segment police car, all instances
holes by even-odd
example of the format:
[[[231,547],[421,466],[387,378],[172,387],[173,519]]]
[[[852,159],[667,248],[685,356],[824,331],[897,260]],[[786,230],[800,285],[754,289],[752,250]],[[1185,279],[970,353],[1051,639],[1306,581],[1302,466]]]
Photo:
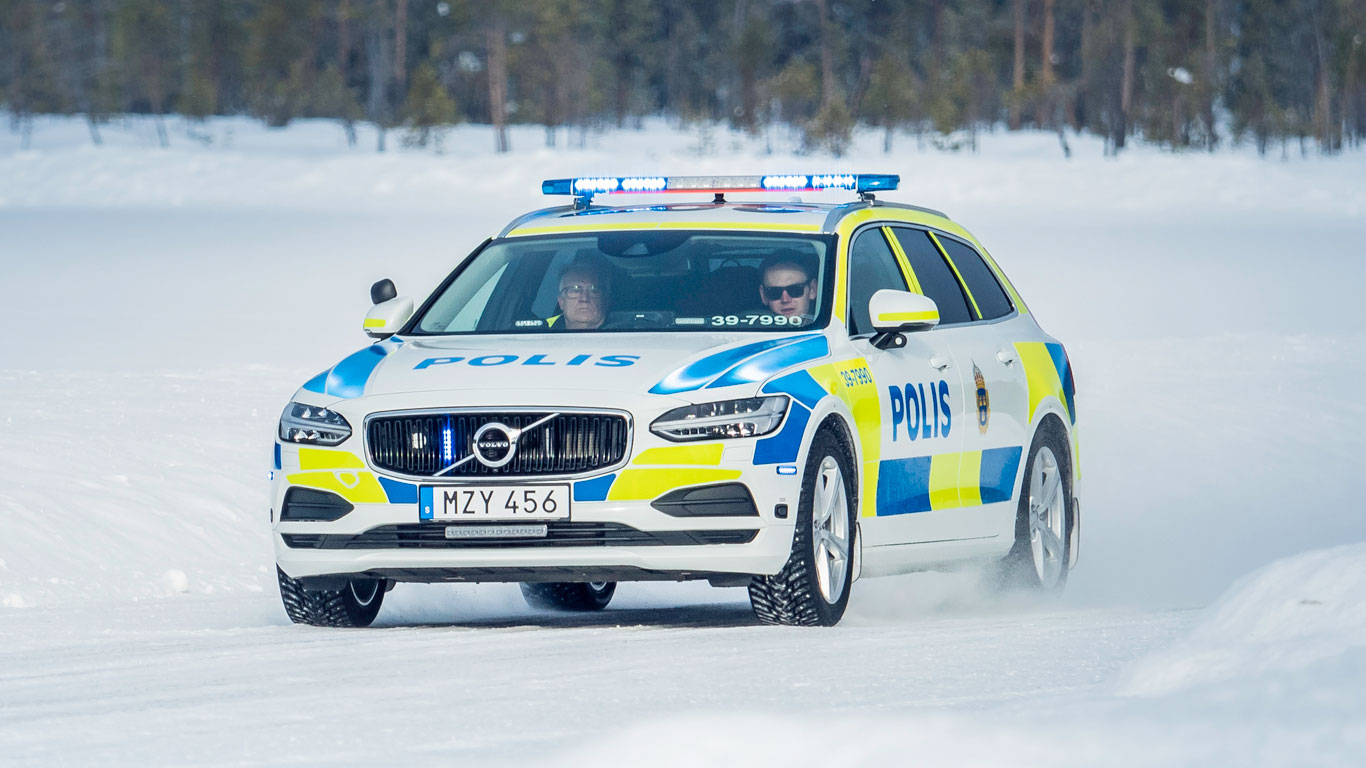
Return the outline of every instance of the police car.
[[[843,616],[855,579],[982,561],[1015,586],[1053,591],[1064,583],[1078,553],[1080,522],[1074,379],[1064,346],[1043,331],[1003,272],[972,235],[940,212],[875,199],[898,185],[895,175],[796,174],[779,176],[577,178],[545,181],[543,192],[572,196],[572,203],[522,215],[467,257],[419,307],[386,280],[375,284],[363,330],[377,340],[306,382],[283,411],[275,444],[271,516],[281,596],[293,622],[359,627],[372,623],[387,591],[399,582],[519,582],[529,604],[560,610],[601,610],[620,581],[705,579],[717,586],[745,586],[760,622],[832,626]],[[833,191],[843,191],[841,204],[737,201],[739,195]],[[600,204],[615,193],[633,196],[630,205]]]

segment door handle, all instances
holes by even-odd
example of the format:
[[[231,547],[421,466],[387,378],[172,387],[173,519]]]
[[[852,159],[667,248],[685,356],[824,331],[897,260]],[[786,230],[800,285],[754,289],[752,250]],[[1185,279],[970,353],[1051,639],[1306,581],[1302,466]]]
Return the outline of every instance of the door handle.
[[[1000,348],[996,354],[996,359],[1003,364],[1009,366],[1017,362],[1018,358],[1015,352],[1007,348]]]
[[[928,362],[931,367],[939,371],[942,371],[952,366],[952,360],[947,357],[931,357]]]

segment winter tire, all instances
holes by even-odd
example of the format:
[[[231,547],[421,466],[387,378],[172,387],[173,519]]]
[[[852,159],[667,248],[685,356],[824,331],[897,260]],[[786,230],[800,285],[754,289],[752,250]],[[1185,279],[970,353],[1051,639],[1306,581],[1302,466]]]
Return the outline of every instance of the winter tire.
[[[374,621],[382,604],[387,585],[383,579],[351,579],[341,590],[306,590],[302,581],[288,576],[277,567],[277,573],[281,598],[288,616],[293,623],[330,627],[367,627]]]
[[[1032,444],[1024,472],[1016,520],[1014,545],[1001,564],[1002,582],[1005,587],[1045,591],[1059,591],[1067,581],[1070,553],[1072,486],[1070,458],[1065,439],[1058,426],[1046,422],[1038,430]]]
[[[530,606],[541,609],[576,612],[585,612],[601,610],[608,605],[614,594],[616,586],[616,582],[556,582],[554,583],[521,583],[521,590],[525,600]]]
[[[805,468],[790,557],[777,575],[754,577],[748,589],[754,613],[762,623],[807,626],[832,626],[839,622],[847,606],[852,580],[856,529],[854,489],[850,484],[852,460],[845,444],[829,431],[822,430],[813,439]]]

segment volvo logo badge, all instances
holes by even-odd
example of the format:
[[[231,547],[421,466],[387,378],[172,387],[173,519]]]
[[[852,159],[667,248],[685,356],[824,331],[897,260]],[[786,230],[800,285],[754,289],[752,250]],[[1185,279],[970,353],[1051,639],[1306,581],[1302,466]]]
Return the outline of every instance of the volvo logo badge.
[[[475,458],[482,464],[491,468],[500,468],[511,462],[515,455],[520,430],[516,430],[500,423],[490,422],[480,427],[473,435],[472,451]]]
[[[548,423],[561,414],[551,413],[521,428],[512,427],[498,422],[489,422],[478,428],[473,435],[469,454],[434,473],[434,477],[444,476],[471,461],[476,460],[494,470],[505,466],[513,460],[520,438],[527,433]]]

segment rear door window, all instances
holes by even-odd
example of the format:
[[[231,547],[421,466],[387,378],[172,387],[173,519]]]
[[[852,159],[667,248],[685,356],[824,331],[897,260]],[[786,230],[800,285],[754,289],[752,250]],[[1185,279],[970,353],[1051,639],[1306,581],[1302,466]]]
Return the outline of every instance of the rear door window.
[[[984,320],[996,319],[1010,314],[1013,310],[1011,302],[989,267],[975,249],[961,241],[942,235],[935,235],[961,275]]]
[[[925,231],[899,227],[892,228],[898,241],[906,255],[924,294],[936,302],[939,312],[941,325],[971,322],[973,318],[957,278]]]

